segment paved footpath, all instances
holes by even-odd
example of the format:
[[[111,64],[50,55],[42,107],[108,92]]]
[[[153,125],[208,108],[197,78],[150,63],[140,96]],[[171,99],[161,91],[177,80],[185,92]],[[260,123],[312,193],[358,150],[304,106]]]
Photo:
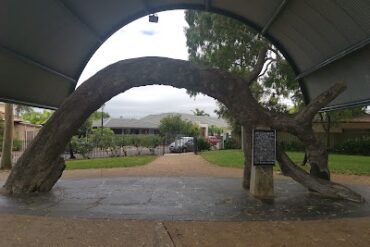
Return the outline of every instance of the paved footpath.
[[[304,205],[313,202],[309,196],[302,196],[292,201],[289,196],[299,195],[302,189],[289,179],[276,176],[277,198],[275,205],[264,205],[251,198],[240,189],[239,182],[242,175],[241,169],[219,167],[210,164],[198,156],[187,154],[162,156],[144,167],[65,171],[62,181],[56,186],[55,192],[43,199],[50,203],[39,203],[37,198],[24,199],[26,203],[20,203],[23,199],[0,198],[0,246],[336,246],[370,246],[370,216],[345,217],[334,217],[342,212],[344,202],[334,202],[328,207],[322,207],[321,200],[315,199],[317,203],[305,208],[296,207],[292,208],[284,207],[289,200],[296,205]],[[336,181],[351,183],[358,187],[370,185],[368,176],[335,176]],[[297,214],[310,216],[310,211],[319,209],[325,210],[323,216],[289,218],[284,216]],[[170,212],[179,214],[180,219],[185,214],[185,220],[179,220],[162,218]],[[11,209],[13,204],[20,207],[19,213],[2,212],[4,208]],[[239,219],[228,217],[242,208],[244,213]],[[169,202],[163,191],[178,199]],[[0,177],[0,184],[4,182],[7,173],[1,172]],[[207,209],[203,213],[196,208],[198,204]],[[285,190],[286,184],[294,186],[293,190]],[[99,217],[98,212],[102,215],[106,212],[107,217]],[[222,189],[232,185],[233,190]],[[250,204],[260,205],[260,210]],[[208,195],[207,189],[212,191],[213,195]],[[186,217],[199,217],[193,220]],[[137,214],[128,214],[133,210]],[[150,219],[154,213],[158,216]],[[147,195],[144,201],[140,199]],[[89,207],[84,207],[86,201]],[[217,209],[214,214],[211,209]],[[355,208],[361,206],[351,205]],[[83,212],[79,207],[85,208]],[[297,211],[288,212],[293,209]],[[125,201],[129,197],[133,198]]]

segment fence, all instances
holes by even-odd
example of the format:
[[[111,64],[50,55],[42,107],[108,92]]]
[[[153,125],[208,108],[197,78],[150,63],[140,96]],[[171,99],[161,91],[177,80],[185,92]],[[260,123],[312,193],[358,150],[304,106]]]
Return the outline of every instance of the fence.
[[[95,148],[90,152],[85,155],[89,158],[93,158],[116,157],[134,156],[145,155],[164,155],[164,154],[169,152],[169,150],[167,146],[159,145],[161,146],[155,147],[157,148],[138,147],[128,146],[116,148],[112,148],[106,149]],[[70,158],[70,152],[66,152],[62,154],[62,156],[65,160],[69,160]],[[74,152],[74,156],[78,159],[82,159],[84,158],[81,154],[75,153]]]
[[[170,152],[168,146],[161,145],[155,148],[137,147],[130,146],[117,148],[112,149],[112,148],[103,150],[98,148],[95,148],[85,156],[92,159],[96,158],[117,157],[133,156],[146,155],[163,155]],[[12,162],[14,165],[23,153],[23,151],[12,151]],[[61,156],[66,160],[70,160],[70,152],[65,152]],[[82,155],[77,153],[73,153],[76,159],[85,159]]]

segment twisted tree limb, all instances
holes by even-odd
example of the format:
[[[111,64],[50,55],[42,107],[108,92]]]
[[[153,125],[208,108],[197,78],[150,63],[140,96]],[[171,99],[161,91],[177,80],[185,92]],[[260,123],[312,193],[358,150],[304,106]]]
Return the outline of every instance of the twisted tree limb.
[[[289,176],[310,190],[315,191],[326,197],[337,199],[343,199],[355,202],[364,202],[364,198],[360,195],[343,185],[325,180],[311,176],[306,172],[295,164],[282,149],[278,145],[277,152],[277,159],[281,168],[282,174]]]
[[[255,81],[256,81],[262,70],[264,66],[266,60],[266,56],[268,51],[268,49],[266,45],[265,47],[261,48],[258,54],[257,62],[256,63],[251,73],[245,78],[246,84],[248,87]]]
[[[295,121],[302,123],[306,122],[307,120],[311,120],[312,122],[313,117],[324,107],[326,106],[345,90],[347,87],[345,82],[337,82],[332,86],[314,99],[306,106],[301,109],[296,115],[295,117]]]

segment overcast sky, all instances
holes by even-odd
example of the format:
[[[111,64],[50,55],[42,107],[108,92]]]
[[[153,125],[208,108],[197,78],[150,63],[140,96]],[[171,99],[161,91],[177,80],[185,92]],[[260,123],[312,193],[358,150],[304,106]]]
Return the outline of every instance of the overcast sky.
[[[146,56],[160,56],[187,60],[188,56],[187,52],[184,28],[187,24],[184,18],[184,11],[177,10],[158,13],[159,19],[159,23],[150,23],[147,16],[137,20],[122,28],[113,35],[99,48],[90,61],[83,72],[79,81],[79,85],[98,71],[108,65],[123,59]],[[110,113],[112,117],[139,118],[151,114],[169,112],[176,112],[189,113],[196,108],[200,108],[210,114],[215,116],[214,111],[217,107],[214,99],[203,95],[198,95],[195,99],[188,96],[185,89],[179,89],[168,86],[148,86],[144,87],[133,88],[115,97],[106,104],[104,110]]]

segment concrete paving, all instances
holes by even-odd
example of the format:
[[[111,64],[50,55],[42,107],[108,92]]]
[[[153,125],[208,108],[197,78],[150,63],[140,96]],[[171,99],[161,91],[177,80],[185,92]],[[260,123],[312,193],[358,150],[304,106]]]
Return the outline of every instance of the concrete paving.
[[[63,179],[59,181],[53,190],[49,193],[37,196],[12,198],[0,196],[0,213],[7,213],[44,216],[94,218],[162,220],[195,220],[220,221],[277,220],[316,219],[370,216],[370,185],[350,185],[350,187],[364,196],[368,202],[363,204],[340,201],[335,201],[309,194],[305,188],[291,180],[285,179],[276,179],[275,184],[276,199],[273,204],[267,204],[253,198],[241,188],[241,178],[205,177],[146,177],[114,177],[71,179]]]
[[[274,204],[267,204],[253,198],[241,188],[242,169],[220,167],[210,164],[200,157],[193,155],[169,155],[160,157],[150,164],[141,167],[79,170],[65,171],[62,178],[50,193],[37,196],[12,198],[0,196],[0,246],[134,246],[199,246],[204,247],[285,246],[330,246],[339,247],[356,246],[370,247],[370,203],[358,204],[341,201],[334,201],[311,195],[300,185],[288,178],[275,174],[275,186],[276,198]],[[370,177],[362,176],[333,175],[334,182],[349,183],[351,188],[357,191],[370,201]],[[0,172],[0,187],[4,182],[9,172]]]

